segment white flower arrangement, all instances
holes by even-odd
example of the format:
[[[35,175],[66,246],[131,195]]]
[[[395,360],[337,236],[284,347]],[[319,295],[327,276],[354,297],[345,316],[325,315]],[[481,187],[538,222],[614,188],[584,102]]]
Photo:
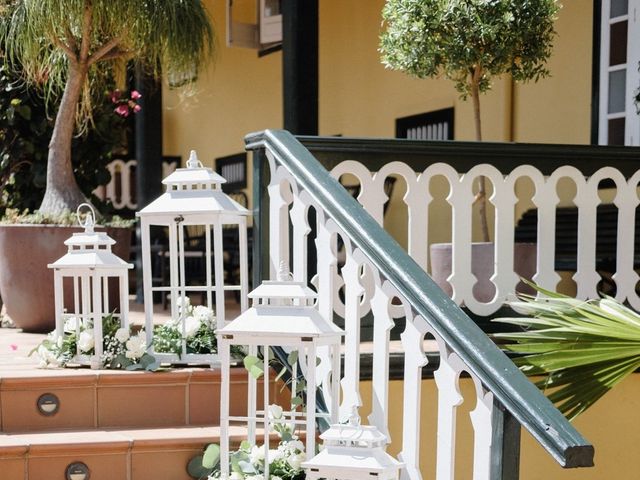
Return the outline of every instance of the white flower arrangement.
[[[180,318],[172,320],[163,325],[159,325],[154,328],[154,350],[159,353],[173,353],[178,355],[182,353],[182,339],[186,339],[186,353],[205,354],[216,353],[217,349],[216,334],[216,318],[213,310],[205,306],[192,306],[188,297],[180,297],[177,302]],[[184,321],[184,332],[182,323]]]
[[[269,418],[274,421],[274,429],[279,435],[281,439],[276,449],[268,449],[269,471],[269,479],[274,480],[302,480],[306,478],[305,473],[301,466],[306,458],[304,444],[295,435],[292,427],[284,423],[283,409],[278,405],[270,405],[268,409]],[[237,451],[230,453],[230,465],[229,480],[265,480],[265,450],[264,445],[253,445],[247,441],[243,441]],[[207,474],[209,480],[216,480],[221,478],[221,474],[219,462],[219,446],[212,444],[205,449],[204,454],[193,458],[189,464],[189,474],[194,478],[201,478]]]
[[[130,329],[120,327],[120,320],[111,314],[103,317],[103,353],[101,357],[103,368],[135,370],[144,369],[153,371],[159,368],[158,362],[148,353],[144,331],[142,330],[133,335]],[[93,327],[90,321],[86,321],[71,315],[65,322],[63,335],[59,337],[56,331],[49,333],[47,337],[31,354],[36,353],[40,360],[39,364],[40,368],[51,368],[64,367],[73,360],[76,355],[94,355],[95,339]]]

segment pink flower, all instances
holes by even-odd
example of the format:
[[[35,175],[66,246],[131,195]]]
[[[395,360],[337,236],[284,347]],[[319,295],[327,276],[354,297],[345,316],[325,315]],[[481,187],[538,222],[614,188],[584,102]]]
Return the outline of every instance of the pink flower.
[[[112,92],[111,96],[111,100],[113,104],[118,103],[121,97],[121,93],[119,89],[116,89]]]
[[[143,96],[136,90],[132,90],[131,93],[131,99],[136,100],[140,99]]]
[[[137,104],[133,107],[133,112],[136,113],[137,113],[141,110],[141,106]]]
[[[15,344],[10,344],[9,346],[12,351],[16,351],[18,348],[19,347]]]
[[[130,112],[129,108],[126,104],[122,104],[117,106],[114,110],[115,113],[123,117],[128,117]]]

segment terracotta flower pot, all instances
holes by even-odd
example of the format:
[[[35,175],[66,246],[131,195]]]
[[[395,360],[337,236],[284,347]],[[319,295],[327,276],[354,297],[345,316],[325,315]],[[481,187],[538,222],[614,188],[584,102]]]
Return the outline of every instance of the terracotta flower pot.
[[[82,228],[47,225],[40,225],[12,224],[13,225],[0,225],[0,295],[4,302],[7,314],[17,326],[27,332],[47,332],[53,330],[55,325],[53,272],[46,266],[68,252],[64,241]],[[129,259],[131,230],[127,228],[106,228],[107,233],[117,242],[113,249],[115,254],[125,260]],[[117,291],[109,292],[115,296],[110,301],[110,305],[117,305]],[[65,305],[71,305],[72,298],[65,298]]]
[[[478,242],[472,244],[472,273],[477,277],[477,282],[474,286],[473,293],[476,300],[486,303],[493,299],[495,292],[495,287],[490,279],[494,271],[494,243],[482,243]],[[431,261],[431,276],[434,281],[447,295],[452,296],[452,287],[447,281],[452,269],[452,243],[437,243],[430,246]],[[514,248],[514,270],[519,276],[530,280],[536,271],[536,244],[530,243],[515,243]],[[524,293],[535,293],[531,288],[520,282],[515,290]]]

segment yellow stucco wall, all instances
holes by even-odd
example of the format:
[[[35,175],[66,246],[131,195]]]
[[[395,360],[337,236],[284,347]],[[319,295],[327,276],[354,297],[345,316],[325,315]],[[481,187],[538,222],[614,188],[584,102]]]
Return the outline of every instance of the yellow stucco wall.
[[[320,135],[391,137],[395,134],[395,118],[453,106],[456,114],[456,140],[474,139],[471,105],[460,100],[451,82],[445,79],[414,79],[400,72],[387,70],[381,65],[377,50],[383,0],[321,0],[320,5]],[[258,58],[256,50],[226,47],[225,2],[221,0],[206,0],[217,30],[218,54],[214,64],[199,78],[195,97],[182,102],[176,93],[164,89],[164,146],[166,154],[186,154],[191,146],[209,152],[209,157],[231,154],[242,148],[242,138],[247,132],[263,128],[281,128],[282,122],[281,52]],[[516,141],[536,142],[588,143],[590,127],[592,1],[575,0],[564,4],[557,22],[558,37],[549,64],[552,76],[536,84],[516,85],[514,93],[514,137]],[[510,88],[508,79],[497,79],[492,90],[481,98],[484,140],[509,141]]]
[[[630,480],[640,477],[640,457],[636,449],[640,439],[640,417],[637,413],[640,408],[640,374],[631,376],[606,395],[595,405],[575,421],[575,427],[596,447],[595,468],[562,469],[529,434],[523,432],[521,458],[521,480],[603,480],[607,479]],[[437,393],[433,380],[423,380],[422,385],[421,416],[420,421],[425,425],[421,430],[421,470],[425,479],[435,478],[435,430],[437,410]],[[474,406],[475,396],[471,379],[461,379],[461,391],[466,401],[458,410],[458,448],[456,452],[456,478],[472,479],[472,464],[473,438],[468,413]],[[402,427],[402,381],[391,381],[390,386],[390,405],[398,407],[391,408],[389,421],[392,443],[388,451],[396,455],[401,447]],[[364,419],[371,410],[371,382],[360,382],[363,405],[361,415]]]
[[[393,137],[396,118],[449,107],[455,107],[455,139],[472,140],[475,136],[470,102],[461,101],[451,82],[445,79],[414,79],[400,72],[386,70],[379,61],[378,46],[383,0],[321,0],[320,4],[319,53],[319,124],[320,134],[371,137]],[[186,159],[191,148],[197,149],[204,163],[211,166],[214,158],[243,151],[243,135],[262,128],[282,128],[282,54],[278,52],[259,58],[255,50],[226,47],[225,1],[207,0],[207,5],[214,20],[218,39],[218,53],[215,62],[198,80],[194,96],[184,99],[176,92],[164,89],[164,152],[168,155],[179,155]],[[590,127],[592,5],[589,0],[575,0],[564,4],[557,22],[558,36],[549,66],[552,76],[536,84],[515,85],[513,95],[513,112],[511,112],[511,81],[507,78],[496,79],[492,90],[481,98],[483,133],[484,140],[497,141],[589,143]],[[436,199],[431,208],[432,217],[440,217],[430,232],[431,242],[450,241],[449,207],[444,198],[448,190],[442,183],[434,182],[432,189]],[[401,201],[405,186],[398,184],[384,225],[406,247],[406,211]]]

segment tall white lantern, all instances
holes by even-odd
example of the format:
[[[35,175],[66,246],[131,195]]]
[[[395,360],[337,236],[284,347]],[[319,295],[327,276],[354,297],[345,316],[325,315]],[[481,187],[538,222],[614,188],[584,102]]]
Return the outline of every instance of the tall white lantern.
[[[75,233],[63,243],[68,246],[68,252],[47,267],[54,270],[54,290],[56,333],[59,338],[63,336],[66,324],[72,328],[80,338],[82,328],[85,335],[93,329],[94,355],[83,354],[80,350],[82,342],[78,342],[76,354],[71,362],[98,368],[102,366],[103,341],[102,322],[104,316],[110,314],[119,317],[120,327],[128,329],[128,270],[134,266],[116,256],[110,249],[116,242],[105,233],[94,231],[95,213],[90,205],[84,203],[78,207],[77,213],[79,222],[84,228],[84,232]],[[118,286],[119,305],[109,305],[109,279],[116,279]],[[71,284],[73,291],[73,306],[66,309],[64,303],[65,283]],[[84,206],[89,209],[83,224],[80,219],[80,212]]]
[[[404,464],[395,459],[385,451],[387,443],[387,437],[374,426],[361,426],[359,415],[355,411],[347,424],[337,424],[333,425],[319,437],[323,440],[324,448],[312,459],[302,463],[308,480],[362,480],[374,478],[381,480],[397,480]]]
[[[269,373],[268,354],[270,347],[282,347],[288,352],[297,351],[298,360],[293,369],[292,379],[295,383],[299,367],[306,383],[306,412],[296,406],[284,412],[280,421],[294,428],[305,427],[307,460],[312,457],[315,451],[316,423],[317,418],[325,418],[331,423],[337,422],[338,415],[341,336],[345,333],[339,327],[323,318],[314,305],[316,294],[301,282],[288,281],[288,274],[280,273],[278,281],[266,281],[248,295],[252,300],[252,307],[217,332],[221,369],[220,437],[222,478],[229,478],[229,429],[232,422],[236,425],[246,426],[250,443],[256,445],[256,429],[259,425],[263,431],[265,478],[269,479],[269,437],[274,421],[268,415],[269,395]],[[247,416],[229,417],[230,387],[230,350],[232,345],[243,346],[253,358],[258,355],[258,347],[262,348],[263,384],[263,408],[257,409],[257,380],[248,372],[248,407]],[[316,392],[318,385],[316,377],[316,361],[318,348],[327,348],[332,368],[332,373],[328,386],[331,392],[331,399],[328,413],[316,412]],[[294,382],[292,391],[296,390]]]
[[[183,300],[191,294],[199,293],[202,297],[204,304],[215,312],[218,326],[224,326],[227,321],[225,309],[225,292],[231,291],[240,292],[241,311],[247,309],[248,277],[247,226],[248,210],[236,202],[223,192],[221,186],[226,180],[211,169],[203,167],[197,156],[192,150],[186,168],[177,169],[162,181],[167,191],[136,214],[140,218],[146,335],[148,345],[153,345],[153,292],[160,292],[162,296],[169,295],[172,321],[181,326],[185,338],[185,327],[186,309],[181,308]],[[237,228],[239,246],[239,285],[225,284],[224,271],[224,260],[223,227]],[[168,284],[153,285],[151,234],[150,229],[154,226],[165,227],[168,231],[168,247],[167,251],[153,252],[162,263],[168,260],[169,267]],[[159,353],[151,350],[156,359],[163,361],[203,361],[214,364],[216,356],[187,353],[186,340],[182,340],[182,352],[177,354]],[[193,283],[185,264],[195,259],[204,263],[204,281]],[[196,252],[185,241],[193,231],[204,239],[204,246]]]

